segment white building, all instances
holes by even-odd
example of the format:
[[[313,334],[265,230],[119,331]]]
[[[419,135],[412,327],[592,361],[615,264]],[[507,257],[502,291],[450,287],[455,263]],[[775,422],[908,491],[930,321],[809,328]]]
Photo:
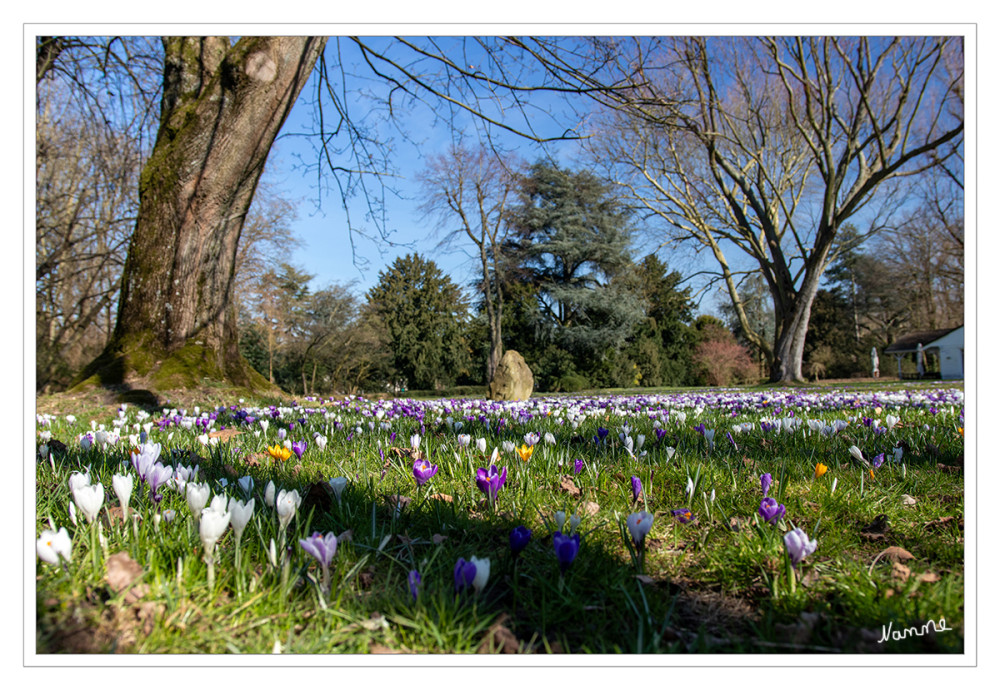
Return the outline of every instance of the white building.
[[[911,354],[915,356],[921,346],[926,358],[933,356],[940,370],[939,372],[928,371],[928,375],[945,380],[964,378],[964,325],[956,328],[921,332],[908,334],[899,338],[883,351],[896,357],[898,375],[902,379],[902,358]]]

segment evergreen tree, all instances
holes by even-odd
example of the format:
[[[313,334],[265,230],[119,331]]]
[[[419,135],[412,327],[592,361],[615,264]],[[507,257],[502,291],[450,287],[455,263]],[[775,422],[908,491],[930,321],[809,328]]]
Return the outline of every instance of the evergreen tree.
[[[560,378],[573,374],[586,376],[598,374],[606,357],[617,355],[635,326],[644,316],[643,302],[624,279],[633,267],[629,249],[631,238],[628,213],[606,184],[586,171],[570,172],[546,163],[536,163],[521,181],[520,206],[512,212],[512,240],[509,253],[514,265],[506,272],[510,278],[529,287],[520,297],[534,300],[533,316],[520,326],[530,332],[521,332],[513,339],[535,340],[526,349],[533,350],[543,361],[530,362],[543,386],[557,384]],[[511,295],[512,303],[519,295]]]
[[[457,285],[441,272],[434,262],[413,254],[396,259],[391,266],[379,273],[379,282],[367,294],[368,303],[384,324],[392,352],[393,368],[398,379],[410,388],[429,389],[453,385],[458,378],[468,375],[471,365],[470,354],[465,335],[468,319],[468,304]]]

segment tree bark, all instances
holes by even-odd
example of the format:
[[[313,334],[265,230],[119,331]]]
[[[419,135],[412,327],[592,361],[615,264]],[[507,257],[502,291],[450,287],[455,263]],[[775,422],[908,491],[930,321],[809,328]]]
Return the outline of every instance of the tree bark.
[[[247,386],[255,377],[238,352],[236,312],[232,297],[237,248],[243,224],[271,146],[323,48],[326,39],[306,37],[245,37],[232,45],[227,37],[165,37],[165,57],[160,126],[153,152],[143,170],[139,187],[140,208],[123,273],[117,322],[110,342],[104,353],[81,374],[81,381],[96,374],[100,383],[126,383],[129,379],[163,371],[164,362],[174,356],[199,379],[205,376]]]

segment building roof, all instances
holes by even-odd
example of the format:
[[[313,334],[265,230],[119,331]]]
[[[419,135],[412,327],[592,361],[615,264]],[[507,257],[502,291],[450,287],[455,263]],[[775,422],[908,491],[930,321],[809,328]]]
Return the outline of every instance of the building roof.
[[[884,353],[897,353],[916,352],[918,344],[922,344],[925,348],[931,343],[956,330],[957,330],[965,325],[954,328],[950,328],[927,331],[923,331],[907,334],[899,338],[883,350]]]

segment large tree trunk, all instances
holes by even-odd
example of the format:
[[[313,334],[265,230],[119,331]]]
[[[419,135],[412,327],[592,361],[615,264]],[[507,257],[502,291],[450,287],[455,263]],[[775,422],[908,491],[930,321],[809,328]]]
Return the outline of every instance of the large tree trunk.
[[[140,178],[140,208],[123,273],[117,323],[108,348],[81,376],[80,380],[115,384],[150,375],[154,387],[165,388],[196,384],[206,377],[243,385],[263,382],[239,356],[235,305],[232,298],[236,253],[242,227],[270,148],[325,44],[325,39],[305,37],[244,37],[232,46],[227,37],[165,37],[164,91],[157,142]]]

